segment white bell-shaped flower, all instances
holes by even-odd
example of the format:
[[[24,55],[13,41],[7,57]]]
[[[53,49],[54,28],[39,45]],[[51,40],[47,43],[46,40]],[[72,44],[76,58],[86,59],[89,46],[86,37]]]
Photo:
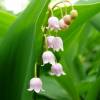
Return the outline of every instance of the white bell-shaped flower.
[[[55,64],[55,61],[56,59],[54,55],[51,51],[45,51],[42,56],[43,62],[43,64],[45,64],[49,63],[53,65]]]
[[[48,48],[53,48],[53,42],[52,42],[54,38],[54,36],[48,36],[47,38],[47,42]]]
[[[60,30],[59,21],[60,20],[56,17],[53,16],[49,18],[48,21],[48,28],[52,30]]]
[[[55,75],[59,77],[59,76],[63,75],[67,75],[66,74],[63,70],[63,68],[61,64],[59,63],[54,64],[56,65],[52,65],[51,70],[49,74],[51,75]]]
[[[52,42],[53,42],[53,50],[58,52],[59,50],[63,51],[63,42],[61,38],[62,37],[55,37]]]
[[[29,91],[33,91],[33,90],[37,93],[41,92],[39,91],[42,90],[42,82],[40,78],[32,78],[30,81],[30,86],[28,90]]]

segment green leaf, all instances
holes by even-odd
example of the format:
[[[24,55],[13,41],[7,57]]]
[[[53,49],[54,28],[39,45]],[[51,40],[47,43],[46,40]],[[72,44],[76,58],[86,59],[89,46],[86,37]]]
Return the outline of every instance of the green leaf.
[[[42,75],[41,77],[44,84],[43,85],[43,89],[45,89],[45,91],[41,92],[41,94],[48,97],[49,98],[51,98],[51,100],[72,100],[68,93],[66,91],[63,87],[63,86],[59,84],[59,82],[54,79],[55,78],[51,76],[50,78],[50,76],[46,76]]]
[[[100,98],[100,94],[99,96],[100,90],[100,77],[98,78],[97,79],[94,84],[90,87],[86,100],[99,100]]]
[[[90,21],[93,26],[99,31],[100,31],[100,13],[98,14],[91,19],[91,21]]]
[[[49,1],[50,0],[33,0],[28,7],[16,20],[7,33],[7,34],[2,42],[0,46],[1,50],[0,48],[0,78],[1,82],[0,91],[0,97],[4,100],[8,100],[6,99],[13,100],[32,100],[32,93],[30,93],[27,91],[29,79],[32,78],[34,66],[36,61],[37,61],[38,56],[40,56],[40,52],[42,44],[42,36],[41,27],[43,20],[39,19],[42,18],[44,18],[47,8]],[[36,45],[36,43],[39,43],[39,45]]]
[[[9,28],[16,18],[13,14],[12,16],[11,14],[4,11],[0,10],[0,37],[3,37]]]

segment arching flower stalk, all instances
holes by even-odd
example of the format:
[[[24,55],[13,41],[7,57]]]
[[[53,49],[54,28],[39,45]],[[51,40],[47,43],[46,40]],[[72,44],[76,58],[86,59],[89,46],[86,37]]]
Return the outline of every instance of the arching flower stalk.
[[[51,64],[51,68],[49,74],[52,75],[58,76],[58,77],[62,75],[66,75],[66,74],[63,69],[63,67],[58,61],[57,63],[57,59],[54,53],[56,52],[63,51],[64,51],[64,47],[62,38],[61,37],[56,35],[56,36],[51,35],[47,34],[47,31],[52,30],[52,31],[56,31],[58,32],[60,30],[68,29],[68,28],[71,24],[72,20],[76,18],[78,15],[78,14],[77,10],[74,9],[70,1],[68,0],[67,0],[63,1],[63,3],[65,2],[66,4],[66,1],[69,2],[71,4],[72,8],[72,11],[71,9],[70,14],[67,14],[61,17],[63,18],[60,19],[58,18],[53,15],[53,11],[52,14],[48,19],[48,24],[47,29],[46,27],[41,29],[44,31],[42,32],[45,32],[45,28],[46,29],[46,33],[44,33],[45,40],[44,44],[45,48],[45,50],[43,52],[42,57],[41,57],[43,62],[43,66],[45,66],[45,64],[49,64],[47,63]],[[36,93],[40,93],[38,92],[43,91],[42,86],[42,80],[38,77],[37,76],[37,63],[35,66],[35,73],[34,77],[30,80],[30,85],[28,91],[35,91]],[[52,10],[50,9],[48,10],[52,11],[58,4],[62,3],[62,2],[58,2],[57,4],[52,7]],[[52,50],[50,49],[51,47],[52,49]],[[52,51],[53,49],[53,53]]]

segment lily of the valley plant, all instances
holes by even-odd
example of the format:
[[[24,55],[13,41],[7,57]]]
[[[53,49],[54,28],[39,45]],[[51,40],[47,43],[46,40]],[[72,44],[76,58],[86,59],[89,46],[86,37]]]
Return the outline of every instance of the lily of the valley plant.
[[[67,11],[65,15],[62,14],[62,12],[63,12],[61,7],[61,10],[62,18],[60,19],[55,16],[54,16],[53,12],[54,8],[56,8],[58,4],[62,3],[63,3],[63,4],[67,2],[68,3],[72,3],[69,1],[65,1],[63,2],[57,3],[56,6],[55,4],[51,10],[49,7],[49,11],[51,14],[48,19],[48,26],[45,26],[45,31],[43,31],[44,35],[44,45],[45,47],[42,55],[41,56],[43,62],[42,66],[46,67],[45,66],[46,64],[50,64],[51,66],[51,68],[49,72],[48,70],[48,74],[52,76],[54,76],[54,75],[58,77],[60,77],[62,75],[66,75],[65,71],[64,73],[63,65],[60,63],[55,55],[56,52],[63,52],[64,50],[64,46],[62,38],[61,38],[57,32],[62,30],[67,29],[69,28],[72,22],[78,15],[78,13],[76,9],[74,9],[73,5],[72,8],[70,12],[70,14],[67,13]],[[37,93],[39,93],[42,89],[43,91],[42,86],[42,80],[38,77],[37,76],[37,67],[38,67],[36,63],[35,68],[35,74],[34,79],[33,77],[30,81],[30,86],[28,90],[29,91],[33,91],[33,90]],[[55,34],[50,34],[53,33]]]

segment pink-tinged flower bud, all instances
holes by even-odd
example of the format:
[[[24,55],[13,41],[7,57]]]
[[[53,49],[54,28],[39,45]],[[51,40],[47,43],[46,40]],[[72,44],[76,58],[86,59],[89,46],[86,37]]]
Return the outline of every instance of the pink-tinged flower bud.
[[[75,9],[71,11],[70,14],[72,19],[75,19],[78,15],[77,9],[76,11]]]
[[[64,73],[62,65],[60,63],[56,63],[58,64],[52,65],[51,70],[52,71],[48,74],[53,75],[59,76],[58,77],[62,75],[66,75],[66,73]]]
[[[48,25],[49,29],[54,30],[60,30],[59,23],[59,19],[56,17],[53,16],[49,18],[48,21]]]
[[[63,18],[64,22],[68,25],[72,24],[71,23],[71,16],[69,15],[65,15]]]
[[[39,91],[42,90],[42,82],[40,78],[32,78],[30,81],[30,89],[29,87],[28,91],[33,91],[33,90],[37,93],[41,92]]]
[[[61,38],[59,37],[55,37],[53,40],[53,50],[58,52],[59,50],[63,51],[63,42]]]
[[[54,55],[51,51],[45,51],[42,56],[43,62],[43,64],[45,64],[49,63],[53,65],[55,64],[55,61],[56,59]]]
[[[64,21],[62,18],[59,22],[59,25],[61,29],[69,28],[68,27],[68,26]]]
[[[53,48],[53,43],[52,42],[54,38],[54,36],[48,36],[47,38],[47,42],[48,48]]]

